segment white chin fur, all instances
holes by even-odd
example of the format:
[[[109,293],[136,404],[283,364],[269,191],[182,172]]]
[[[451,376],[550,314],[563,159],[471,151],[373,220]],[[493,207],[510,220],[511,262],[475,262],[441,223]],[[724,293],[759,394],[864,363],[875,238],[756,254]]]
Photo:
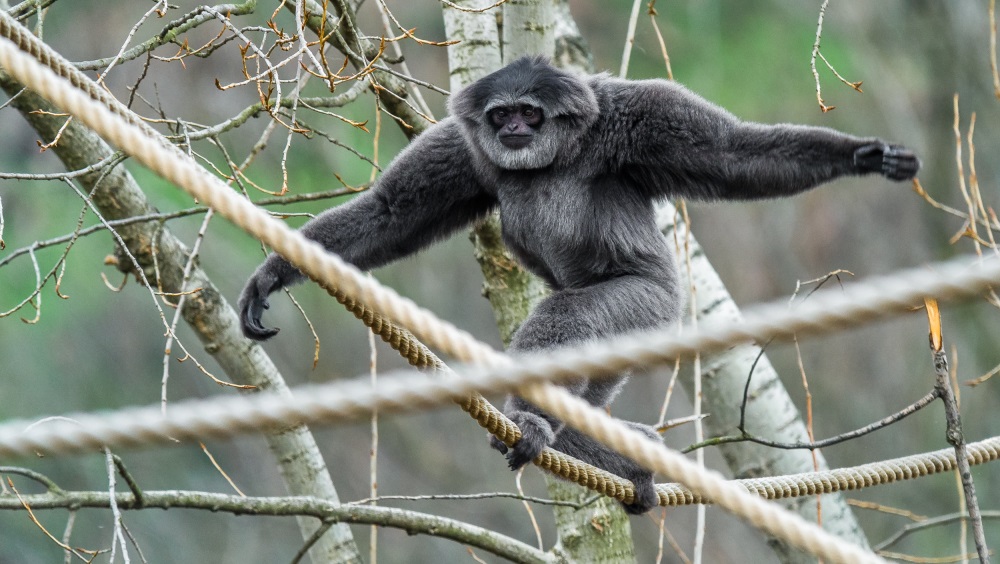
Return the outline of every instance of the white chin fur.
[[[551,164],[555,155],[539,146],[539,143],[533,142],[525,147],[517,149],[510,149],[492,139],[485,151],[490,160],[498,167],[509,170],[522,170],[542,168]]]

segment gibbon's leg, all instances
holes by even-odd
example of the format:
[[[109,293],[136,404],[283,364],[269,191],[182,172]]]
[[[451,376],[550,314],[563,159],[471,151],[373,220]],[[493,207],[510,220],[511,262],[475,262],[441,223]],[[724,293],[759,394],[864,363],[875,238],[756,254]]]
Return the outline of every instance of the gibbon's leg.
[[[565,427],[557,435],[551,446],[556,450],[563,452],[631,481],[634,487],[634,496],[631,504],[621,503],[626,512],[633,514],[645,513],[659,504],[652,472],[643,468],[632,460],[617,453],[601,443],[571,427]],[[627,425],[656,441],[660,441],[661,437],[651,426],[629,421],[623,421]]]
[[[636,276],[623,276],[583,288],[560,290],[542,302],[515,334],[510,347],[512,353],[535,351],[573,345],[608,336],[664,325],[677,318],[679,311],[679,300],[676,292],[670,290],[671,285]],[[653,486],[652,474],[631,461],[577,431],[565,427],[563,423],[522,398],[514,395],[508,397],[504,411],[522,430],[522,439],[511,449],[495,438],[491,438],[491,445],[506,455],[511,469],[517,469],[537,457],[545,447],[549,446],[632,481],[636,487],[635,501],[625,509],[634,513],[643,513],[658,502]],[[619,392],[627,377],[623,374],[589,381],[581,378],[562,384],[572,393],[599,407],[606,407]],[[627,424],[653,438],[660,437],[652,428],[638,423]]]

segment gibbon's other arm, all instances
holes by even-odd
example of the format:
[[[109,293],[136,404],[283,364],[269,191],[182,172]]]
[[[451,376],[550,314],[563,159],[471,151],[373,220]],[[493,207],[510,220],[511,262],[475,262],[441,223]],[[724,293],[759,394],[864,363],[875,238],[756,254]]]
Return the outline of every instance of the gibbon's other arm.
[[[920,168],[920,162],[911,150],[874,138],[859,138],[827,128],[785,124],[771,125],[743,122],[725,110],[697,96],[679,84],[656,80],[616,84],[618,92],[616,107],[627,123],[618,129],[628,136],[622,155],[623,172],[637,175],[638,184],[653,192],[650,196],[682,196],[700,199],[756,199],[786,196],[812,188],[841,176],[877,173],[896,181],[912,179]]]
[[[472,165],[472,158],[456,121],[447,119],[418,136],[388,167],[371,189],[344,204],[328,210],[303,226],[300,232],[362,270],[375,268],[415,252],[485,215],[495,204],[495,199],[478,184]],[[275,335],[279,329],[265,327],[261,322],[262,313],[269,307],[268,296],[279,289],[302,280],[304,276],[282,257],[272,253],[250,278],[242,291],[238,304],[243,334],[252,339],[265,340]]]

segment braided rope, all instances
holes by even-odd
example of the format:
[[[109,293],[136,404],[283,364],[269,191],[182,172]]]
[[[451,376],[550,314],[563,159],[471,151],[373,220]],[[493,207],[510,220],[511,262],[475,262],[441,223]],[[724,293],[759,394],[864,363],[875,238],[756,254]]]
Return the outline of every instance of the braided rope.
[[[845,468],[780,476],[733,480],[748,491],[766,499],[773,500],[850,491],[928,476],[953,470],[956,466],[955,450],[950,448]],[[705,503],[704,499],[679,484],[672,483],[657,485],[661,505],[669,506]],[[1000,436],[968,444],[968,459],[971,465],[983,464],[1000,459]]]
[[[275,249],[307,274],[323,280],[412,330],[419,337],[463,359],[498,365],[506,364],[506,358],[454,326],[441,321],[411,302],[365,278],[360,272],[256,208],[252,204],[225,189],[224,185],[177,149],[145,133],[143,127],[133,125],[61,81],[53,73],[11,47],[8,41],[0,41],[0,61],[14,76],[72,114],[120,147],[127,147],[134,156],[157,173],[181,187]],[[837,299],[816,300],[799,308],[794,323],[779,327],[764,318],[731,327],[694,333],[687,339],[676,339],[674,356],[702,349],[723,347],[730,342],[747,340],[761,330],[783,338],[795,333],[818,332],[874,319],[904,309],[928,293],[945,298],[978,294],[1000,276],[997,260],[978,269],[965,272],[957,280],[935,275],[926,280],[908,279],[909,284],[892,295],[870,283],[855,293],[867,298],[847,309],[817,310],[818,303],[829,308]],[[627,437],[628,429],[606,417],[594,419],[603,423],[597,436],[623,438],[643,455],[638,458],[656,468],[672,468],[702,496],[707,488],[722,487],[712,499],[778,536],[832,560],[844,561],[853,554],[849,547],[827,535],[816,536],[815,526],[772,506],[759,506],[760,499],[729,487],[718,479],[686,471],[686,458],[636,436]],[[603,358],[587,359],[583,364],[594,373],[619,371],[637,363],[650,364],[663,358],[663,354],[646,349],[646,353],[628,358],[610,353]],[[532,386],[540,406],[558,414],[573,412],[567,418],[580,425],[579,410],[566,409],[571,400],[562,389]],[[649,347],[644,339],[634,337],[632,344]],[[563,376],[569,363],[564,362],[555,375]],[[17,26],[8,15],[0,13],[0,19]],[[57,56],[48,60],[49,65],[63,62]],[[593,427],[583,422],[582,428]],[[856,554],[850,561],[859,561]]]
[[[428,368],[454,376],[454,372],[430,350],[405,329],[396,325],[339,290],[327,287],[327,291],[350,312],[411,364],[419,368]],[[630,481],[556,450],[547,447],[532,463],[565,479],[625,503],[632,503],[634,499],[634,486]],[[485,429],[510,447],[520,439],[521,434],[518,426],[479,393],[473,393],[454,401]]]
[[[147,135],[156,138],[159,134],[133,112],[125,106],[107,91],[83,73],[37,37],[28,29],[4,12],[0,19],[0,36],[6,37],[21,50],[31,55],[46,67],[68,81],[76,88],[84,92],[94,100],[100,102],[107,108],[134,126],[141,128]]]
[[[0,34],[12,34],[18,41],[12,45],[4,40],[2,64],[14,77],[71,114],[115,145],[122,148],[153,171],[189,193],[268,245],[310,276],[328,283],[413,331],[421,340],[437,345],[462,360],[496,363],[503,363],[507,358],[459,328],[438,318],[409,300],[371,280],[357,269],[336,256],[325,252],[319,244],[308,240],[231,190],[187,155],[169,143],[157,132],[137,119],[126,107],[109,95],[101,94],[100,88],[44,43],[26,39],[31,34],[6,13],[0,12]],[[21,43],[47,65],[57,70],[41,66],[33,56],[27,56],[14,47]],[[69,86],[80,83],[80,88]]]
[[[694,494],[707,499],[741,517],[756,527],[773,535],[828,562],[855,563],[874,563],[885,562],[881,558],[822,529],[819,525],[806,521],[797,515],[748,492],[738,484],[728,481],[718,472],[703,468],[680,453],[650,439],[562,388],[549,385],[531,385],[520,389],[519,393],[551,414],[600,441],[607,446],[637,461],[643,466],[670,476],[691,489]]]
[[[0,458],[97,452],[103,448],[140,447],[158,444],[175,444],[179,440],[199,440],[228,438],[244,433],[303,424],[324,424],[368,416],[375,408],[381,413],[414,411],[452,401],[463,402],[477,390],[502,391],[517,387],[518,380],[485,371],[473,371],[445,379],[435,375],[416,373],[392,373],[384,375],[374,389],[366,378],[295,388],[289,396],[266,393],[174,402],[165,416],[158,405],[128,409],[102,414],[77,414],[39,426],[30,421],[14,421],[0,425]],[[732,481],[748,491],[766,499],[779,499],[854,490],[950,471],[956,466],[953,448],[936,451],[836,470]],[[674,506],[702,503],[715,498],[701,496],[679,484],[659,484],[657,488],[661,505]],[[1000,436],[967,445],[970,464],[977,465],[1000,459]]]

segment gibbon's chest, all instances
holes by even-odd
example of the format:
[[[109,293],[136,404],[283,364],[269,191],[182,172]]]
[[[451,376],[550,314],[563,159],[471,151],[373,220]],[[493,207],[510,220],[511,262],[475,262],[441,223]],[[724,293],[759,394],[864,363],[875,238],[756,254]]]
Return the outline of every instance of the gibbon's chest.
[[[526,268],[545,279],[555,288],[578,287],[632,270],[634,261],[640,255],[661,254],[651,204],[638,197],[638,193],[622,183],[615,177],[591,177],[562,172],[546,174],[535,171],[532,175],[511,175],[498,183],[498,197],[505,244]]]
[[[553,175],[538,174],[532,175],[514,175],[501,181],[498,191],[498,196],[504,242],[511,251],[526,267],[556,286],[562,286],[556,273],[568,257],[581,253],[586,244],[584,235],[593,229],[593,203],[587,180],[582,178],[557,178]]]

